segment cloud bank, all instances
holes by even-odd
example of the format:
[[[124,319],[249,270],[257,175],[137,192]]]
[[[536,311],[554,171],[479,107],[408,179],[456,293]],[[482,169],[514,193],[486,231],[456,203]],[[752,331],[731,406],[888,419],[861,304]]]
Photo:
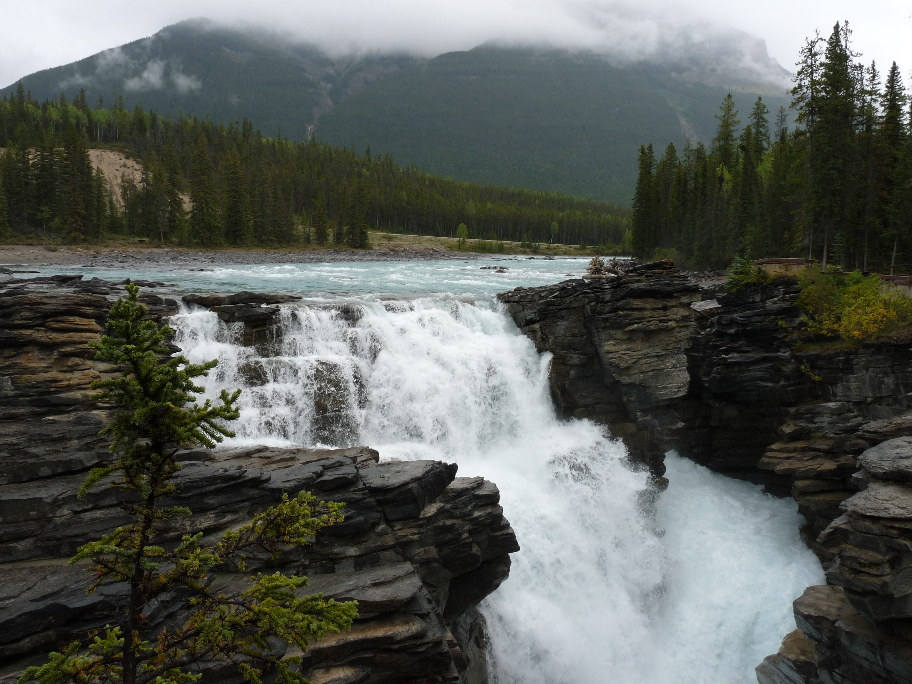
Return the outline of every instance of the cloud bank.
[[[751,67],[765,68],[764,38],[776,60],[790,70],[803,40],[818,28],[826,34],[835,21],[848,18],[856,30],[856,48],[885,67],[895,58],[906,71],[912,66],[912,21],[907,3],[894,0],[869,0],[862,5],[848,0],[768,0],[762,5],[721,0],[411,0],[263,0],[162,0],[132,5],[126,13],[120,0],[31,0],[6,7],[0,29],[0,83],[7,83],[38,69],[67,64],[110,47],[148,36],[168,25],[193,17],[206,17],[223,23],[263,26],[299,40],[317,44],[333,54],[402,51],[427,57],[492,41],[504,44],[546,44],[558,47],[595,50],[616,59],[650,59],[687,50],[693,53],[697,44],[709,61],[723,53],[730,59],[741,59]],[[744,44],[738,56],[727,45],[736,37]]]

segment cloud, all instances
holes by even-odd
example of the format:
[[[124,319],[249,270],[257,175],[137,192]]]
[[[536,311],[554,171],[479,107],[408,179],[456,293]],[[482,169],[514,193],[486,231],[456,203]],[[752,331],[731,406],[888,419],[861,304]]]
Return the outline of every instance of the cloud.
[[[165,86],[165,80],[164,76],[165,64],[162,60],[152,60],[147,63],[145,70],[140,75],[129,78],[124,82],[124,88],[129,91],[162,90]]]
[[[769,0],[762,6],[725,0],[383,0],[258,0],[166,0],[137,4],[125,14],[121,0],[31,0],[6,7],[0,28],[0,83],[8,83],[35,70],[66,64],[112,46],[151,35],[163,27],[196,16],[209,17],[222,23],[258,25],[322,47],[332,54],[403,51],[428,57],[493,41],[509,44],[542,44],[598,51],[615,59],[647,59],[674,52],[680,44],[693,52],[696,44],[683,39],[688,33],[699,37],[707,59],[718,51],[719,37],[735,38],[734,29],[751,38],[740,54],[725,52],[725,58],[764,68],[765,55],[756,53],[755,46],[766,39],[779,62],[791,69],[804,38],[819,28],[826,34],[836,20],[849,19],[855,29],[856,48],[865,54],[866,62],[875,57],[883,69],[895,58],[906,73],[912,65],[912,41],[907,40],[912,23],[907,4],[893,0],[870,0],[862,5],[848,0]]]
[[[184,94],[193,91],[201,90],[202,84],[198,78],[178,72],[174,72],[170,77],[179,93]]]
[[[371,0],[348,0],[344,3],[316,0],[292,7],[274,0],[261,0],[256,25],[277,32],[287,40],[301,41],[317,45],[334,58],[367,53],[408,53],[429,58],[445,52],[470,49],[484,43],[506,46],[530,46],[592,51],[618,63],[651,61],[673,66],[682,77],[707,80],[730,86],[761,81],[785,85],[791,76],[768,54],[764,40],[743,31],[705,19],[699,14],[654,0],[635,3],[625,0],[471,0],[432,2],[425,0],[389,0],[381,4]],[[249,29],[255,25],[241,14],[229,9],[219,15],[219,23]]]

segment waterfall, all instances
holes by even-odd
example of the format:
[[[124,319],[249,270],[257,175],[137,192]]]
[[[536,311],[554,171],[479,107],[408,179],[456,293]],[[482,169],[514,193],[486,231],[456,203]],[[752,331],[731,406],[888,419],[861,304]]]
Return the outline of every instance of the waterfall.
[[[500,486],[503,506],[523,549],[514,556],[510,579],[481,606],[488,620],[496,682],[500,684],[727,684],[754,681],[753,669],[794,626],[790,603],[808,585],[822,580],[817,562],[798,539],[799,519],[792,503],[766,497],[754,486],[722,478],[677,457],[669,457],[670,489],[659,496],[657,517],[646,513],[642,502],[651,495],[647,474],[628,465],[623,445],[589,420],[559,420],[548,393],[548,357],[540,355],[496,305],[432,295],[409,301],[382,301],[365,297],[356,303],[283,306],[279,336],[257,347],[241,346],[239,324],[223,324],[210,311],[187,311],[173,318],[177,342],[192,362],[218,358],[219,366],[205,381],[205,396],[215,398],[220,388],[243,388],[234,444],[333,446],[365,444],[379,450],[382,458],[434,458],[458,463],[460,476],[484,476]]]

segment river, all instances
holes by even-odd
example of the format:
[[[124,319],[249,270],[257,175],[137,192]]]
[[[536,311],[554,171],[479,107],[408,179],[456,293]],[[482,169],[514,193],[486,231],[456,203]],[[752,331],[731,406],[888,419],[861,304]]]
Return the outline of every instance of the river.
[[[244,388],[234,442],[313,446],[370,445],[385,459],[435,458],[458,463],[460,476],[483,476],[499,485],[504,510],[523,548],[514,557],[510,578],[482,606],[489,628],[496,681],[501,684],[723,684],[756,681],[752,669],[795,627],[790,604],[807,586],[825,581],[817,560],[798,538],[799,519],[794,502],[764,495],[758,487],[715,474],[673,454],[668,455],[668,489],[659,495],[655,518],[641,504],[650,485],[646,473],[629,467],[623,445],[589,420],[558,420],[547,388],[548,356],[539,355],[493,298],[495,293],[518,286],[542,285],[582,274],[586,261],[581,259],[461,261],[213,267],[210,271],[117,271],[85,269],[44,269],[45,273],[79,271],[86,276],[142,278],[177,283],[183,291],[278,291],[303,295],[304,302],[282,307],[283,338],[267,355],[238,344],[237,330],[205,310],[187,310],[173,319],[178,344],[192,361],[219,359],[219,366],[205,382],[205,396],[216,397],[220,388]]]

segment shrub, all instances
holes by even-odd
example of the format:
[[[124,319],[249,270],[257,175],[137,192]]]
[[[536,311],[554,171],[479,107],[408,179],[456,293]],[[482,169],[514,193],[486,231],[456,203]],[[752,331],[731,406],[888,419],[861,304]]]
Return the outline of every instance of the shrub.
[[[815,269],[799,282],[802,288],[797,302],[805,311],[807,328],[810,333],[830,337],[837,337],[854,342],[912,335],[912,301],[896,291],[888,288],[877,275],[865,276],[858,272],[844,273],[831,268],[824,271]]]
[[[728,279],[725,284],[726,291],[733,293],[747,286],[754,285],[763,285],[770,282],[769,274],[759,266],[754,265],[752,258],[748,256],[736,257],[728,271]]]

